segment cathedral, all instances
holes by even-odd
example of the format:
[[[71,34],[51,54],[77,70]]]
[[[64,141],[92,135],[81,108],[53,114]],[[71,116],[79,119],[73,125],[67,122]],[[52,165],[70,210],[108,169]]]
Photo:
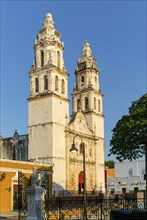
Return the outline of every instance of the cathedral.
[[[97,191],[104,191],[104,126],[103,103],[103,97],[99,83],[99,76],[100,72],[95,59],[92,55],[90,44],[86,41],[83,47],[81,55],[77,61],[77,65],[75,69],[75,81],[72,95],[72,115],[69,117],[68,77],[69,75],[66,71],[63,54],[64,48],[64,43],[60,41],[61,35],[55,28],[55,24],[51,14],[47,12],[42,29],[38,31],[34,46],[34,60],[31,68],[29,72],[30,86],[30,92],[28,100],[28,134],[25,139],[27,144],[26,150],[27,154],[27,160],[53,164],[53,190],[58,191],[62,189],[80,191],[84,188],[84,182],[86,182],[87,190],[93,189]],[[74,142],[78,150],[74,153],[70,151]],[[83,164],[85,162],[86,172],[85,170],[86,178],[84,180],[83,169]],[[15,157],[12,158],[22,160],[15,149]],[[83,153],[82,146],[84,146],[85,152],[85,161],[83,162]],[[13,148],[16,149],[16,142],[13,140]],[[14,140],[17,133],[15,133]]]

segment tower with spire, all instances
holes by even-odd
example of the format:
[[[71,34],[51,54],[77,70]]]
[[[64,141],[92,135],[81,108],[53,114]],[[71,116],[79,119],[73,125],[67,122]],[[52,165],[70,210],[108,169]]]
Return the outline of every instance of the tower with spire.
[[[86,158],[86,177],[87,185],[88,189],[92,188],[95,190],[104,190],[104,120],[102,104],[102,98],[103,96],[100,89],[99,80],[99,76],[100,72],[97,67],[97,63],[95,59],[92,55],[92,52],[90,48],[90,44],[86,41],[83,48],[81,57],[77,60],[77,67],[75,71],[75,76],[76,80],[74,86],[72,96],[72,117],[66,130],[67,134],[67,140],[68,146],[71,146],[72,141],[75,136],[80,136],[85,144]],[[78,187],[79,193],[84,186],[84,184],[81,160],[82,162],[82,156],[80,152],[75,155],[68,154],[67,158],[67,189],[72,185],[75,191]],[[79,146],[81,140],[77,138],[77,146]]]
[[[78,110],[80,106],[81,110],[85,116],[90,127],[93,131],[95,130],[96,135],[100,137],[104,138],[104,132],[103,134],[104,128],[104,120],[102,104],[102,99],[103,95],[102,95],[99,83],[99,79],[100,71],[97,67],[97,62],[93,56],[92,57],[92,52],[90,48],[90,44],[86,41],[83,48],[82,52],[82,56],[78,59],[77,66],[76,70],[75,71],[76,80],[73,91],[72,96],[72,104],[73,102],[72,115],[74,115]]]
[[[68,89],[68,74],[65,69],[63,56],[64,44],[60,40],[61,34],[55,29],[55,25],[51,14],[47,12],[45,19],[43,23],[43,28],[38,32],[37,37],[35,41],[34,48],[34,59],[32,67],[29,73],[30,83],[30,94],[28,100],[28,128],[29,150],[29,160],[35,160],[35,158],[43,162],[50,162],[54,164],[54,172],[53,181],[60,184],[64,189],[65,185],[66,174],[65,169],[66,165],[65,154],[65,132],[64,132],[69,110]]]

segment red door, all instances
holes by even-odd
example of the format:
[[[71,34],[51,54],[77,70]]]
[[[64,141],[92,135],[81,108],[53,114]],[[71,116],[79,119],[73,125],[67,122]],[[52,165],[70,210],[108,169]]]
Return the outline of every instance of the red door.
[[[79,174],[79,194],[83,193],[84,189],[84,173],[82,170]]]

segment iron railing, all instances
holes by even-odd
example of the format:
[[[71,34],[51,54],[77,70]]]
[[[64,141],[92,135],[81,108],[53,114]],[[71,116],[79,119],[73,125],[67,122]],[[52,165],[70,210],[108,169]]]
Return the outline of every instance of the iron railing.
[[[89,219],[106,220],[110,219],[110,215],[121,212],[126,213],[133,211],[131,212],[137,213],[140,217],[142,220],[141,216],[145,215],[147,218],[147,212],[145,212],[144,204],[144,200],[142,199],[138,200],[134,199],[126,199],[128,200],[122,199],[116,199],[118,200],[110,199],[104,199],[96,197],[90,197],[86,199],[86,203],[84,203],[84,201],[83,197],[73,197],[69,198],[65,197],[63,198],[59,197],[51,200],[41,201],[41,204],[36,204],[41,207],[42,214],[42,218],[47,220],[52,219],[58,220],[65,219],[79,219],[77,220],[83,219],[83,215],[84,205],[86,206],[87,218]]]

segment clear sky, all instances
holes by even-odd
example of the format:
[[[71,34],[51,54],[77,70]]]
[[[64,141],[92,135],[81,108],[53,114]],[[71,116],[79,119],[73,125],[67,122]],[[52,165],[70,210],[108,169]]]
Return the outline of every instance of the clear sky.
[[[117,122],[123,115],[128,113],[128,108],[131,104],[131,102],[141,97],[147,90],[146,50],[147,52],[146,39],[146,18],[146,1],[142,0],[135,1],[131,0],[121,1],[97,1],[69,1],[71,0],[64,1],[60,0],[56,1],[32,0],[19,1],[11,0],[1,0],[1,30],[0,35],[1,39],[0,43],[1,59],[1,91],[1,115],[0,122],[1,126],[0,130],[2,137],[8,137],[13,135],[16,128],[19,134],[23,134],[27,133],[27,99],[29,95],[29,79],[28,72],[32,64],[34,56],[33,47],[37,32],[42,28],[43,21],[47,12],[52,14],[56,29],[61,33],[61,40],[65,43],[64,58],[66,69],[69,74],[69,99],[71,99],[70,95],[72,91],[75,78],[74,73],[78,59],[81,55],[82,48],[86,40],[90,43],[93,56],[98,60],[98,67],[100,70],[100,84],[102,92],[104,95],[103,104],[105,119],[105,160],[115,159],[112,157],[107,157],[109,150],[109,143],[112,134],[111,131]]]

